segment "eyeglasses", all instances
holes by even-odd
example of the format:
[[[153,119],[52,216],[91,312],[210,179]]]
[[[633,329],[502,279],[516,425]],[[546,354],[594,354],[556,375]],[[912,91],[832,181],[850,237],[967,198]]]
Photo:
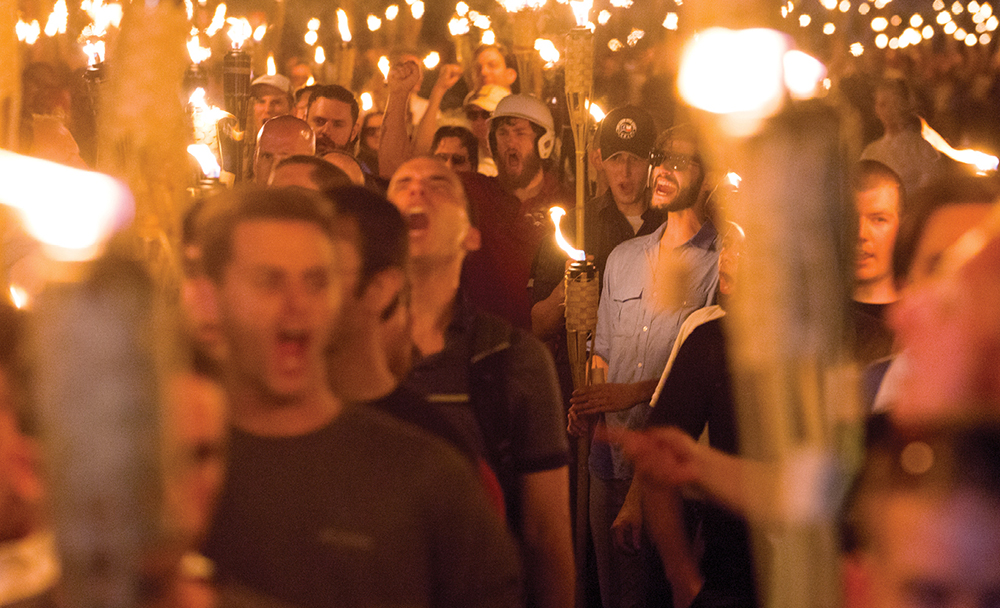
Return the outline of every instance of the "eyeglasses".
[[[464,111],[466,116],[470,121],[483,120],[488,120],[491,116],[491,112],[486,111],[481,109],[472,108],[468,108]]]
[[[367,126],[369,127],[364,127],[363,131],[363,135],[368,136],[379,135],[381,128],[381,126]]]
[[[434,156],[446,163],[450,161],[453,165],[458,166],[463,165],[469,162],[469,158],[464,155],[439,153]]]
[[[657,150],[652,152],[649,157],[651,167],[665,166],[668,170],[683,171],[693,164],[700,165],[700,163],[695,157],[687,155],[669,153]]]

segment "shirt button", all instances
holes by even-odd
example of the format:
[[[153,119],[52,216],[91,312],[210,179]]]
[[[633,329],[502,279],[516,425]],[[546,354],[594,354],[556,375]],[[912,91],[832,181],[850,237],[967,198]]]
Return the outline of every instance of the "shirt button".
[[[638,365],[639,369],[640,368],[643,366],[642,362],[639,362]]]
[[[643,329],[644,332],[648,331],[648,326],[644,326]]]

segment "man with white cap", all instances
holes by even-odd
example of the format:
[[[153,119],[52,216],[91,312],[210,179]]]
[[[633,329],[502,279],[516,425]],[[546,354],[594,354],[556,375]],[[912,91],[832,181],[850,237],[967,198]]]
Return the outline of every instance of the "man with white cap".
[[[491,176],[497,176],[497,170],[490,151],[489,144],[490,119],[498,104],[503,98],[511,94],[510,88],[496,84],[486,84],[468,94],[463,102],[463,109],[471,130],[479,142],[479,161],[477,172]]]
[[[292,98],[289,78],[276,74],[269,74],[256,78],[251,85],[251,93],[254,99],[254,115],[257,125],[261,125],[272,117],[290,114],[292,107]]]

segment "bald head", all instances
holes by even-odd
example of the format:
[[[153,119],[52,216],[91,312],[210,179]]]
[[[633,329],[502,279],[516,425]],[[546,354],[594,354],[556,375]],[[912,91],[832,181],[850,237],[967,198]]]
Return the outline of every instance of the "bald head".
[[[325,154],[322,159],[330,163],[344,171],[349,178],[352,184],[360,186],[365,186],[365,178],[363,170],[357,160],[349,154],[342,152],[336,151]]]
[[[256,183],[266,185],[275,166],[283,159],[293,155],[313,155],[315,151],[315,137],[312,130],[305,121],[290,115],[274,117],[263,124],[258,134],[257,147],[254,159],[254,174]]]

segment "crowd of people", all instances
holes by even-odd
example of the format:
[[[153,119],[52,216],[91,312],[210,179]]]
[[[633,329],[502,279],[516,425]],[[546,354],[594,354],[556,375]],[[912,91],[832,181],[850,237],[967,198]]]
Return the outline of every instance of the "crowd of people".
[[[573,387],[565,327],[566,255],[556,244],[547,210],[577,205],[556,158],[564,148],[550,104],[519,91],[516,67],[504,47],[487,44],[473,54],[470,91],[459,108],[443,107],[447,92],[463,77],[463,66],[442,66],[420,117],[411,113],[424,74],[416,57],[399,54],[388,73],[386,107],[363,115],[352,91],[334,84],[314,84],[293,91],[288,77],[270,74],[252,81],[254,141],[243,185],[193,203],[183,217],[178,339],[191,361],[170,371],[164,428],[176,453],[168,479],[166,512],[178,531],[170,567],[148,571],[150,603],[189,608],[226,605],[299,606],[757,607],[764,601],[748,525],[774,519],[775,471],[742,452],[727,310],[748,275],[740,257],[752,235],[726,217],[727,189],[695,127],[626,102],[610,110],[599,126],[590,153],[598,193],[585,203],[584,227],[571,214],[562,229],[572,243],[582,236],[600,276],[600,297],[589,368],[602,382]],[[995,233],[1000,182],[946,161],[920,137],[915,101],[905,82],[888,78],[875,87],[874,109],[883,131],[852,164],[844,215],[858,221],[844,353],[863,374],[857,390],[867,421],[866,459],[843,509],[843,601],[847,607],[992,605],[1000,595],[1000,361],[1000,237]],[[31,362],[26,342],[31,313],[2,306],[0,317],[0,606],[59,606],[59,569],[50,522],[32,412]],[[587,551],[574,553],[572,500],[580,474],[588,475]],[[79,154],[60,131],[60,161],[85,165]],[[586,473],[579,473],[572,441],[590,446]],[[35,121],[33,150],[44,150],[45,133]]]

